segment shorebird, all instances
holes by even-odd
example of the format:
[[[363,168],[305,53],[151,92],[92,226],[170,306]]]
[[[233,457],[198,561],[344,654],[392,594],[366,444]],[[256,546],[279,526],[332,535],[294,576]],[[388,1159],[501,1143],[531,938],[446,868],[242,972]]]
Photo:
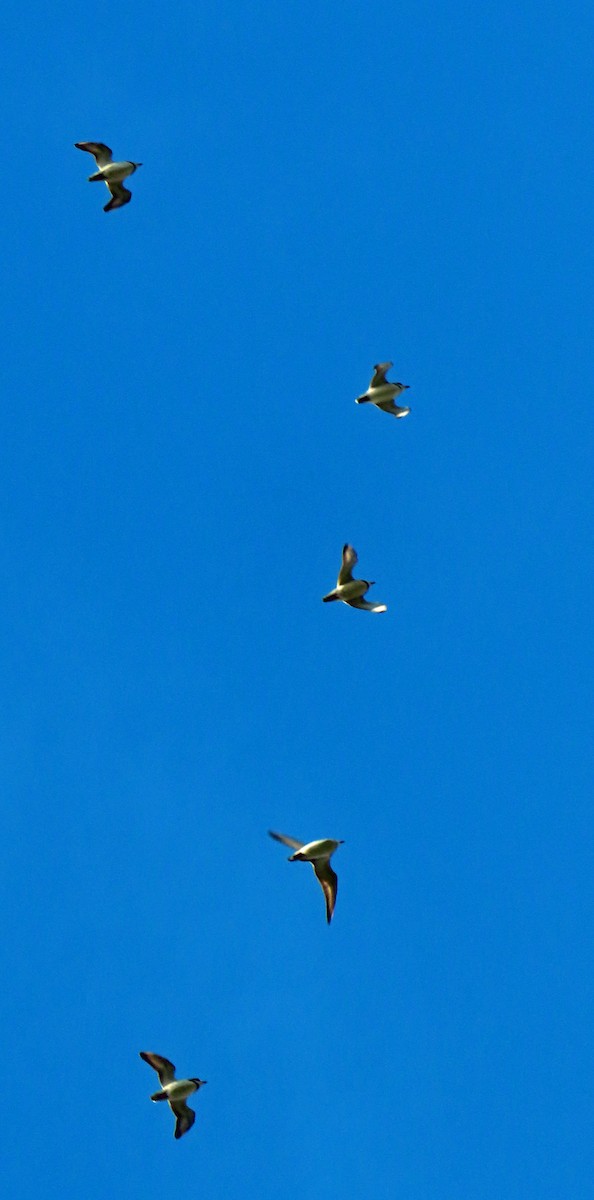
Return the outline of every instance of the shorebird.
[[[322,598],[324,603],[339,600],[352,607],[378,613],[387,611],[386,605],[372,603],[363,599],[364,594],[376,581],[354,580],[352,573],[352,568],[358,561],[357,553],[351,545],[345,543],[342,554],[342,564],[338,576],[336,588]]]
[[[150,1099],[155,1102],[162,1101],[167,1101],[176,1119],[174,1138],[179,1139],[191,1128],[195,1121],[195,1112],[186,1104],[185,1099],[196,1091],[207,1082],[196,1078],[175,1080],[175,1066],[168,1060],[160,1055],[148,1052],[139,1052],[142,1059],[157,1072],[161,1085],[162,1090],[151,1095]]]
[[[391,382],[386,379],[386,373],[393,365],[392,361],[374,365],[374,373],[367,391],[355,399],[356,404],[372,403],[382,410],[400,418],[404,417],[410,413],[410,408],[406,406],[400,406],[394,403],[395,397],[399,395],[410,387],[399,382]]]
[[[338,884],[337,876],[330,865],[330,858],[337,849],[343,842],[342,840],[324,839],[314,841],[307,844],[277,832],[269,831],[269,836],[296,851],[289,857],[288,862],[301,861],[310,862],[323,890],[326,904],[327,923],[331,922],[336,900]]]
[[[129,161],[113,162],[111,149],[103,143],[95,142],[74,143],[76,148],[92,154],[99,170],[89,177],[89,181],[101,181],[105,182],[111,194],[111,199],[104,207],[105,212],[119,208],[130,202],[132,194],[121,182],[144,164]]]

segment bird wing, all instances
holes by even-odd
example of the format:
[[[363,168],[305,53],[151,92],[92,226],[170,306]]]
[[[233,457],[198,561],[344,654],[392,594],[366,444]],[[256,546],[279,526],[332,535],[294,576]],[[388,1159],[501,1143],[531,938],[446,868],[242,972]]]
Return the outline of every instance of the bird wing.
[[[378,363],[374,367],[374,373],[369,386],[372,388],[377,387],[386,382],[386,375],[387,371],[393,364],[392,362]]]
[[[367,601],[361,597],[360,597],[345,601],[349,606],[368,611],[378,613],[387,611],[387,607],[388,606]]]
[[[106,182],[109,190],[111,194],[112,198],[104,207],[104,211],[107,212],[122,207],[131,201],[132,197],[132,193],[120,182]]]
[[[109,147],[102,143],[90,142],[82,142],[80,143],[75,143],[75,147],[81,150],[91,153],[95,158],[98,168],[101,169],[112,161],[112,151]]]
[[[342,564],[338,575],[337,584],[339,586],[353,580],[352,567],[357,563],[358,559],[356,552],[351,545],[345,544],[343,548],[342,557]]]
[[[317,859],[312,862],[312,865],[323,890],[326,904],[327,923],[331,922],[336,900],[338,884],[337,876],[332,868],[328,859]]]
[[[183,1101],[178,1101],[170,1102],[170,1107],[176,1119],[174,1135],[175,1139],[179,1139],[191,1128],[195,1121],[195,1112]]]
[[[392,400],[380,403],[378,406],[381,410],[392,414],[399,418],[404,417],[409,414],[411,410],[408,406],[399,406]]]
[[[293,849],[298,850],[307,843],[302,842],[283,834],[269,830],[269,836]]]
[[[160,1082],[163,1088],[174,1080],[176,1068],[169,1060],[157,1054],[149,1052],[139,1052],[141,1058],[157,1072]]]

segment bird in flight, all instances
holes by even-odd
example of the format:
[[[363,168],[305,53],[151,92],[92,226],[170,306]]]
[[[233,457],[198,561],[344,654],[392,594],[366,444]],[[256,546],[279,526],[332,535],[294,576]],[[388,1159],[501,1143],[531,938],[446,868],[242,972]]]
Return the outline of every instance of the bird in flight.
[[[322,598],[324,603],[339,600],[352,607],[378,613],[387,611],[386,605],[372,603],[363,599],[364,594],[376,581],[354,580],[352,573],[352,569],[358,561],[357,553],[351,545],[345,543],[342,554],[342,564],[338,576],[336,588]]]
[[[195,1092],[208,1081],[192,1078],[175,1080],[175,1066],[167,1059],[157,1054],[148,1052],[139,1052],[142,1059],[157,1072],[161,1086],[161,1090],[151,1095],[151,1101],[167,1101],[176,1119],[174,1138],[179,1139],[191,1128],[195,1121],[195,1113],[185,1102],[187,1097]]]
[[[383,411],[390,413],[398,418],[402,418],[409,414],[411,410],[408,406],[400,406],[395,403],[395,397],[399,396],[404,390],[408,390],[409,386],[398,382],[391,382],[386,379],[386,373],[393,365],[392,361],[374,365],[374,374],[366,392],[356,398],[355,404],[372,403]]]
[[[294,850],[288,861],[301,861],[310,862],[317,878],[321,885],[325,897],[327,921],[330,925],[336,901],[338,882],[336,875],[330,864],[330,858],[337,849],[344,842],[341,840],[323,839],[305,843],[274,831],[269,831],[269,836]]]
[[[124,186],[122,181],[144,164],[129,161],[113,162],[111,149],[103,143],[95,142],[81,142],[75,143],[75,147],[93,155],[98,168],[97,172],[89,176],[89,181],[101,181],[105,182],[111,194],[111,199],[104,207],[105,213],[124,206],[132,200],[132,193]]]

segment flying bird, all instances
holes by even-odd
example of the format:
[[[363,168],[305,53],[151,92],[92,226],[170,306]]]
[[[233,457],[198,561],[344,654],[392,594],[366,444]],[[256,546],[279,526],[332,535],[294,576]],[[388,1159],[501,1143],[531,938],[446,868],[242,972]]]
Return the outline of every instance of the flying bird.
[[[162,1090],[151,1095],[151,1101],[167,1101],[176,1119],[174,1138],[179,1139],[191,1128],[195,1121],[195,1113],[185,1102],[186,1098],[195,1092],[208,1081],[192,1078],[175,1080],[175,1066],[168,1060],[160,1055],[148,1052],[139,1052],[142,1059],[157,1072],[161,1085]]]
[[[395,403],[395,397],[399,396],[404,390],[408,390],[409,386],[398,382],[391,382],[386,379],[386,373],[393,365],[392,361],[374,365],[374,373],[367,391],[355,399],[356,404],[372,403],[383,411],[390,413],[398,418],[402,418],[409,414],[411,410],[408,406],[400,406]]]
[[[339,600],[352,607],[378,613],[387,611],[386,605],[372,603],[363,599],[364,594],[376,581],[354,580],[351,570],[358,560],[356,552],[351,545],[345,543],[342,554],[342,564],[338,576],[336,588],[322,598],[324,603]]]
[[[89,181],[101,181],[105,182],[111,194],[111,199],[104,207],[105,212],[117,209],[129,203],[132,198],[132,193],[124,186],[122,181],[144,164],[129,161],[113,162],[111,149],[103,143],[95,142],[82,142],[74,144],[77,149],[93,154],[99,171],[89,176]]]
[[[289,857],[288,862],[301,861],[310,862],[321,885],[325,897],[327,921],[330,925],[335,906],[338,884],[337,876],[330,865],[330,858],[337,849],[343,842],[342,840],[324,839],[314,841],[307,844],[277,832],[269,831],[269,836],[296,851]]]

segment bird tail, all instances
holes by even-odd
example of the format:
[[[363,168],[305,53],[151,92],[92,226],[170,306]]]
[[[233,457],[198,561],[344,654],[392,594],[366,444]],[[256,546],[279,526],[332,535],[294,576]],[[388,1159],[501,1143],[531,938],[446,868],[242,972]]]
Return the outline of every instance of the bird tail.
[[[88,177],[88,181],[103,181],[105,176],[100,172],[98,172]]]
[[[166,1100],[168,1099],[166,1091],[160,1091],[151,1095],[150,1098],[154,1102]]]
[[[360,404],[371,402],[371,397],[365,394],[364,394],[356,398],[355,403]]]
[[[322,599],[324,603],[329,602],[335,601],[339,599],[338,595],[334,592],[331,592],[323,597]]]

